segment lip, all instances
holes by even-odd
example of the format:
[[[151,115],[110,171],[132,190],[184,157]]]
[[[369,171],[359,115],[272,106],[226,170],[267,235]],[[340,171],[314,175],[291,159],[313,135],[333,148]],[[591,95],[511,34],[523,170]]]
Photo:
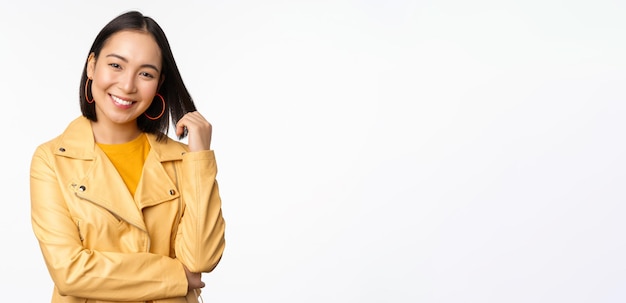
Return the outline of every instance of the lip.
[[[136,103],[137,102],[131,99],[117,96],[118,95],[109,94],[109,95],[111,99],[114,104],[115,105],[120,108],[124,108],[124,109],[132,107],[132,105]]]

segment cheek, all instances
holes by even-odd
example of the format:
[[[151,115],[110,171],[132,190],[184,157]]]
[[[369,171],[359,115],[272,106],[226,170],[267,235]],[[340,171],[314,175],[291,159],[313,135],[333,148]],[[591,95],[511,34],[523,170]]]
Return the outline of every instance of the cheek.
[[[153,99],[157,91],[157,85],[153,83],[142,83],[138,88],[141,94],[143,100],[149,101]]]
[[[148,109],[155,98],[157,86],[150,83],[143,83],[137,86],[138,93],[136,98],[141,101],[138,105],[139,111],[144,111]]]
[[[100,88],[105,88],[109,86],[113,81],[113,80],[110,73],[100,72],[95,71],[93,79],[93,85],[94,85]]]

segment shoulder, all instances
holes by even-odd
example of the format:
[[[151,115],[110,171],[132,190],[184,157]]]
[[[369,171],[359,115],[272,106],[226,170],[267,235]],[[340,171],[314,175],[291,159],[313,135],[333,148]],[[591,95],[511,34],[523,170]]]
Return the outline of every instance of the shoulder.
[[[60,141],[63,135],[62,134],[58,134],[58,135],[39,144],[36,148],[34,152],[35,155],[48,154],[53,154],[54,151],[59,144]]]
[[[38,159],[46,159],[50,157],[53,153],[53,149],[54,143],[58,138],[59,137],[56,138],[48,141],[41,144],[37,146],[32,155],[32,161],[34,161]]]
[[[89,145],[90,142],[93,142],[93,136],[91,133],[91,129],[90,122],[84,116],[79,116],[73,120],[68,124],[63,132],[52,138],[38,145],[35,150],[35,155],[40,155],[45,154],[52,155],[59,151],[63,152],[67,149],[73,149],[77,146],[82,146]]]
[[[164,160],[178,160],[182,159],[182,155],[189,151],[188,145],[182,142],[178,141],[166,136],[163,140],[157,140],[155,135],[146,133],[148,140],[152,150],[158,155],[159,159]]]

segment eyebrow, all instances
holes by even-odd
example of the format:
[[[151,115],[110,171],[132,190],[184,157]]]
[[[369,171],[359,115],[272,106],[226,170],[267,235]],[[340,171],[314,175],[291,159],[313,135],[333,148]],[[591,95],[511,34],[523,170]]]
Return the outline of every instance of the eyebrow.
[[[124,57],[113,53],[106,56],[107,57],[114,57],[119,59],[127,63],[128,63],[128,60]],[[160,73],[159,69],[154,65],[150,64],[144,64],[140,66],[143,68],[151,68],[155,70],[156,72]]]

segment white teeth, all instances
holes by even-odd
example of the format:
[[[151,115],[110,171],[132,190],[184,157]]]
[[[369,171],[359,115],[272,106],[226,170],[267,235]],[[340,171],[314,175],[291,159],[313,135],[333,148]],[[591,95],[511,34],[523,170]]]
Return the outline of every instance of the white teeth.
[[[111,95],[111,96],[115,102],[120,104],[123,105],[130,105],[134,102],[130,101],[126,101],[119,98],[113,95]]]

